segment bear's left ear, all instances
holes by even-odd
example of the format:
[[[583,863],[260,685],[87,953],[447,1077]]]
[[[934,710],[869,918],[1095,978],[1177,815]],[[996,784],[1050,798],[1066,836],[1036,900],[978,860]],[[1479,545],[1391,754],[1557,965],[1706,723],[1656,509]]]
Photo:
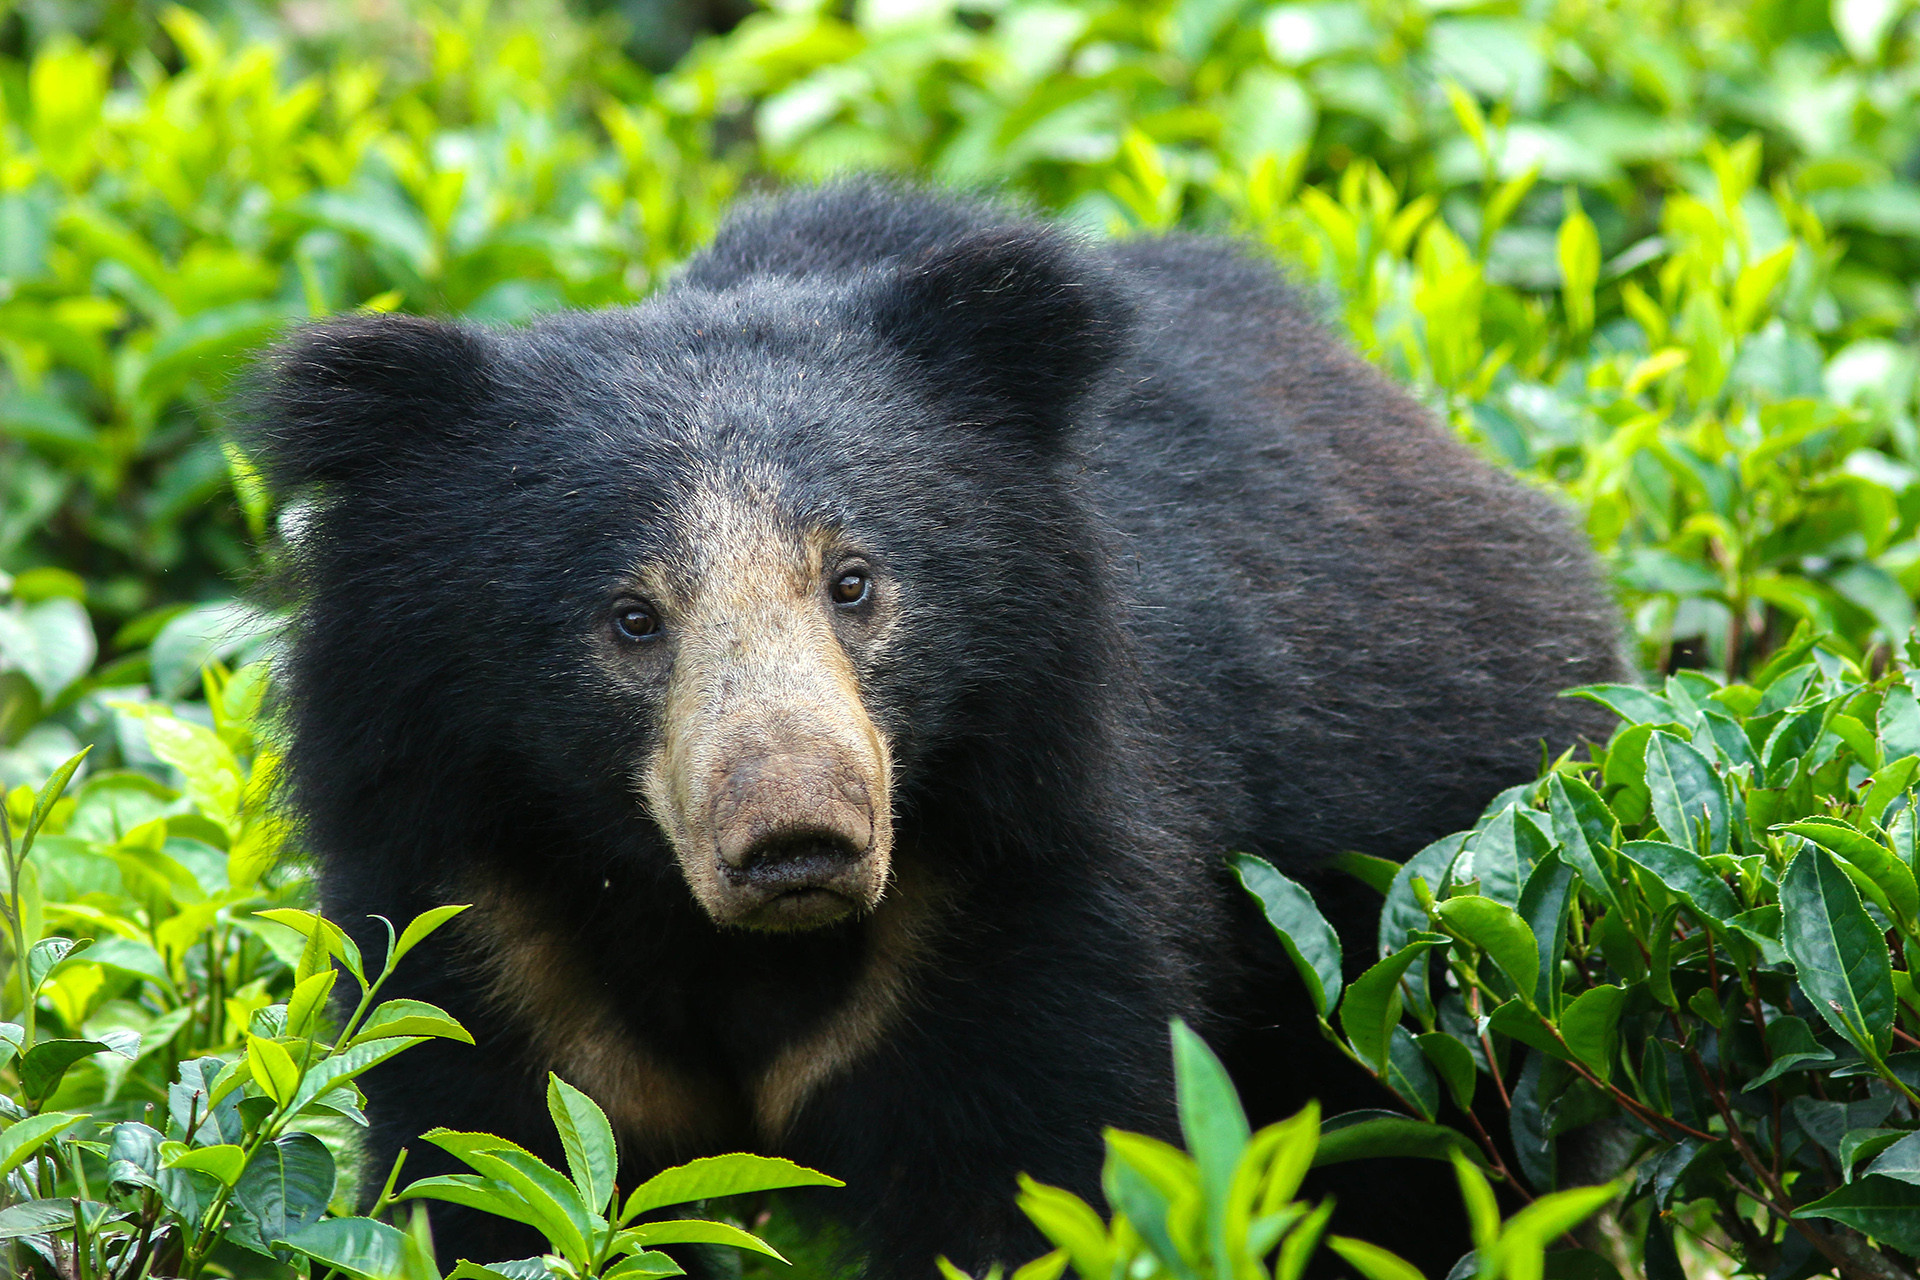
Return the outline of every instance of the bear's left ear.
[[[1130,336],[1134,308],[1111,269],[1061,235],[1034,228],[1004,228],[977,233],[898,268],[870,294],[876,330],[915,361],[946,392],[963,400],[989,399],[999,418],[1011,418],[1040,435],[1063,423],[1070,403],[1085,393],[1124,351]]]

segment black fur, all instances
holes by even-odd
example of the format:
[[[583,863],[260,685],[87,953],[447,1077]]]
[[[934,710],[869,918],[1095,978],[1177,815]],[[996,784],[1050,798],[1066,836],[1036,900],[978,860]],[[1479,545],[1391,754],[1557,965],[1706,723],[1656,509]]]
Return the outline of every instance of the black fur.
[[[773,478],[794,519],[843,526],[912,592],[900,636],[857,672],[869,711],[894,744],[898,845],[954,887],[910,1009],[879,1047],[813,1095],[778,1152],[848,1180],[820,1203],[851,1221],[878,1277],[926,1276],[937,1252],[970,1269],[1040,1250],[1011,1197],[1019,1171],[1096,1198],[1103,1124],[1174,1137],[1167,1020],[1184,1016],[1230,1055],[1261,1121],[1321,1094],[1335,1108],[1384,1102],[1318,1042],[1291,978],[1221,867],[1228,850],[1253,850],[1302,875],[1343,848],[1399,858],[1471,822],[1484,800],[1599,721],[1556,689],[1620,675],[1614,621],[1581,540],[1555,502],[1492,470],[1317,324],[1269,266],[1233,242],[1181,237],[1091,245],[989,203],[854,183],[747,206],[663,294],[637,308],[558,316],[509,332],[389,317],[334,321],[299,334],[268,366],[250,443],[276,484],[312,496],[288,556],[301,615],[288,663],[292,778],[331,914],[368,941],[367,912],[400,920],[447,899],[478,866],[565,920],[635,1037],[725,1092],[830,1009],[866,945],[859,924],[791,937],[718,932],[699,910],[627,780],[658,719],[655,707],[599,679],[582,643],[632,564],[674,557],[668,515],[698,475]],[[430,1127],[486,1128],[546,1150],[540,1066],[482,1001],[452,931],[406,964],[393,991],[441,1003],[474,1029],[481,1047],[423,1046],[374,1078],[372,1111],[380,1160]],[[1444,1178],[1348,1167],[1351,1229],[1445,1271],[1454,1246],[1416,1240],[1458,1203]],[[517,1238],[451,1215],[437,1220],[448,1257],[527,1251]]]

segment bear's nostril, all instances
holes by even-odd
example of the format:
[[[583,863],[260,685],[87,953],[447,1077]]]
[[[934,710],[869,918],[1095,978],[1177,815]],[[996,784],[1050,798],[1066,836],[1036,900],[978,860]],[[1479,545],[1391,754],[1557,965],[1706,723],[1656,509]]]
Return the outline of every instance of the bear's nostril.
[[[722,870],[731,883],[777,893],[824,886],[840,876],[862,854],[848,840],[833,834],[808,832],[775,834],[756,842],[748,849],[739,866],[722,865]]]

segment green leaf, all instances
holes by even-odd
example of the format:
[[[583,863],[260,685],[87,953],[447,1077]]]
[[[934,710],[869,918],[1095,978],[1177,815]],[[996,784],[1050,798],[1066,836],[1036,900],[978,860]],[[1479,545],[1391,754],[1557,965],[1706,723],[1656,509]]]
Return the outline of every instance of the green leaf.
[[[469,909],[470,904],[439,906],[422,913],[409,922],[400,935],[387,964],[388,969],[396,967],[402,958],[452,918]]]
[[[490,1134],[458,1132],[442,1128],[429,1131],[423,1138],[461,1159],[485,1179],[503,1185],[522,1200],[535,1218],[535,1224],[561,1252],[577,1265],[585,1265],[588,1243],[604,1221],[584,1202],[574,1185],[550,1166],[516,1144]]]
[[[603,1273],[604,1280],[629,1280],[640,1277],[660,1277],[686,1274],[683,1268],[665,1253],[653,1250],[644,1250],[624,1257]]]
[[[364,984],[365,980],[363,962],[357,945],[338,926],[311,912],[289,908],[276,908],[255,912],[254,916],[294,930],[304,939],[310,939],[317,930],[323,939],[329,953],[344,964],[350,973]]]
[[[336,1178],[335,1162],[327,1146],[310,1133],[292,1131],[262,1146],[250,1159],[234,1185],[233,1203],[250,1218],[262,1241],[271,1241],[295,1234],[320,1220],[333,1194]]]
[[[1390,1251],[1360,1240],[1338,1236],[1328,1236],[1325,1242],[1335,1253],[1366,1280],[1426,1280],[1418,1269]]]
[[[1402,865],[1389,888],[1381,912],[1378,931],[1378,955],[1384,957],[1398,951],[1413,933],[1426,931],[1429,927],[1427,912],[1413,891],[1412,882],[1417,878],[1424,881],[1431,895],[1438,897],[1449,879],[1448,873],[1464,846],[1469,834],[1462,831],[1428,845]]]
[[[642,1223],[624,1229],[618,1238],[622,1245],[637,1244],[647,1246],[682,1244],[709,1244],[726,1245],[761,1254],[783,1262],[787,1261],[778,1251],[761,1239],[739,1228],[723,1222],[700,1220],[668,1220]]]
[[[1078,1197],[1063,1189],[1043,1184],[1023,1174],[1019,1179],[1018,1205],[1050,1243],[1066,1251],[1080,1276],[1106,1276],[1112,1269],[1113,1250],[1105,1224],[1095,1210]]]
[[[1480,895],[1509,906],[1517,906],[1523,886],[1534,867],[1552,849],[1551,839],[1537,826],[1533,813],[1516,803],[1509,803],[1468,838],[1456,879],[1474,878],[1480,882]]]
[[[1702,824],[1709,826],[1710,854],[1727,853],[1730,824],[1726,795],[1710,761],[1693,746],[1668,733],[1657,731],[1650,735],[1645,751],[1646,778],[1655,818],[1674,844],[1696,849],[1696,828]]]
[[[120,1048],[102,1039],[57,1039],[38,1042],[20,1058],[18,1070],[22,1096],[31,1103],[42,1103],[55,1092],[65,1074],[75,1063],[101,1052],[120,1052]]]
[[[285,1047],[271,1039],[250,1035],[247,1039],[246,1054],[254,1082],[276,1103],[284,1103],[296,1094],[301,1080],[301,1071]]]
[[[297,1115],[316,1098],[402,1051],[425,1041],[421,1037],[390,1037],[356,1044],[319,1061],[306,1071],[288,1111],[288,1115]]]
[[[612,1129],[603,1111],[588,1097],[550,1072],[547,1093],[548,1108],[560,1136],[569,1172],[582,1200],[595,1213],[607,1213],[612,1198],[617,1168],[617,1154]]]
[[[1439,1083],[1410,1032],[1404,1026],[1396,1025],[1391,1028],[1388,1057],[1382,1081],[1394,1094],[1414,1109],[1421,1119],[1431,1121],[1436,1118],[1440,1104]]]
[[[1670,904],[1662,911],[1651,932],[1652,943],[1647,969],[1648,989],[1654,997],[1669,1008],[1678,1009],[1679,1001],[1672,985],[1672,968],[1671,953],[1675,938],[1675,927],[1682,904],[1676,902]]]
[[[1615,819],[1598,794],[1582,779],[1573,774],[1553,773],[1548,780],[1548,802],[1555,835],[1561,843],[1562,852],[1590,889],[1606,903],[1612,904],[1616,901],[1609,871]]]
[[[9,1240],[72,1229],[75,1224],[75,1200],[71,1198],[29,1200],[0,1209],[0,1240]],[[95,1201],[81,1201],[80,1207],[86,1221],[95,1222],[111,1210],[111,1206]]]
[[[1470,1108],[1477,1081],[1477,1071],[1472,1051],[1446,1031],[1433,1031],[1416,1036],[1415,1041],[1446,1087],[1455,1105],[1465,1112]]]
[[[1331,861],[1331,865],[1350,874],[1384,896],[1389,890],[1401,864],[1382,858],[1351,851],[1346,851],[1336,855]]]
[[[1871,1058],[1884,1058],[1889,1046],[1895,1007],[1890,958],[1884,937],[1867,914],[1853,884],[1826,850],[1812,845],[1797,854],[1780,882],[1784,945],[1795,966],[1801,987],[1814,1007],[1843,1036]]]
[[[1884,758],[1893,761],[1920,754],[1920,705],[1911,689],[1903,683],[1895,683],[1886,692],[1881,704],[1878,719],[1878,733]]]
[[[1527,877],[1518,905],[1518,913],[1536,937],[1538,972],[1534,994],[1536,1005],[1550,1017],[1557,1014],[1560,1001],[1560,963],[1566,947],[1568,905],[1574,873],[1572,867],[1553,850],[1539,860]]]
[[[1539,966],[1537,940],[1518,912],[1485,896],[1455,897],[1437,905],[1437,912],[1450,930],[1487,954],[1512,983],[1524,1003],[1533,1006]]]
[[[1477,1164],[1483,1160],[1470,1138],[1448,1127],[1385,1111],[1357,1111],[1333,1117],[1324,1122],[1312,1166],[1317,1167],[1368,1158],[1409,1157],[1448,1160],[1451,1152],[1460,1151]]]
[[[1702,921],[1724,924],[1740,911],[1739,904],[1725,883],[1696,852],[1673,844],[1642,840],[1628,842],[1620,846],[1618,854],[1653,876],[1670,891],[1684,900]]]
[[[1795,1211],[1795,1218],[1821,1217],[1840,1222],[1909,1254],[1920,1254],[1920,1187],[1904,1181],[1870,1173]]]
[[[523,1199],[509,1189],[476,1174],[435,1175],[416,1180],[395,1196],[396,1200],[419,1199],[436,1199],[506,1218],[539,1229],[540,1218]]]
[[[1768,1023],[1764,1037],[1772,1060],[1768,1069],[1749,1083],[1748,1089],[1757,1089],[1791,1071],[1834,1061],[1836,1055],[1819,1045],[1807,1023],[1798,1017],[1790,1015],[1776,1015]]]
[[[732,1154],[698,1159],[662,1171],[632,1191],[621,1211],[620,1220],[623,1224],[644,1213],[671,1206],[725,1196],[805,1186],[845,1186],[842,1181],[784,1159],[745,1154]]]
[[[1839,1146],[1838,1156],[1844,1180],[1852,1182],[1855,1164],[1861,1160],[1871,1159],[1889,1148],[1906,1135],[1905,1130],[1871,1127],[1851,1130],[1843,1136]]]
[[[446,1038],[469,1044],[474,1044],[471,1034],[454,1018],[438,1007],[427,1002],[411,999],[395,999],[384,1002],[373,1010],[348,1044],[359,1045],[371,1040],[397,1036]]]
[[[1887,1147],[1865,1171],[1866,1174],[1887,1177],[1920,1187],[1920,1133],[1910,1133]]]
[[[87,1118],[84,1113],[53,1112],[36,1115],[17,1121],[0,1133],[0,1177],[12,1172],[56,1135]]]
[[[1524,1250],[1537,1257],[1547,1244],[1562,1236],[1616,1199],[1625,1189],[1627,1182],[1578,1187],[1543,1195],[1522,1209],[1503,1225],[1495,1251],[1506,1263],[1506,1275],[1522,1274],[1515,1255]]]
[[[1338,1003],[1342,986],[1342,955],[1338,937],[1317,908],[1309,892],[1262,859],[1249,854],[1234,854],[1228,859],[1243,886],[1261,903],[1265,916],[1278,935],[1306,985],[1317,1013],[1324,1018],[1330,1016]]]
[[[1629,724],[1662,723],[1675,720],[1674,709],[1662,698],[1635,686],[1616,684],[1602,684],[1576,687],[1565,690],[1560,696],[1580,698],[1606,706]]]
[[[1238,1164],[1250,1138],[1250,1129],[1237,1092],[1223,1065],[1199,1036],[1177,1018],[1171,1023],[1171,1031],[1178,1114],[1183,1136],[1197,1167],[1216,1266],[1230,1266],[1224,1214]]]
[[[1573,1053],[1603,1081],[1610,1079],[1618,1042],[1618,1024],[1625,1001],[1626,989],[1616,985],[1600,985],[1584,991],[1567,1005],[1560,1018],[1559,1027],[1562,1036]]]
[[[1881,824],[1888,808],[1913,785],[1916,773],[1920,773],[1920,755],[1908,755],[1886,765],[1871,776],[1868,790],[1861,799],[1862,811],[1869,822]]]
[[[232,1186],[239,1177],[246,1162],[244,1148],[234,1144],[219,1144],[211,1146],[191,1148],[163,1157],[162,1168],[206,1172],[225,1186]]]
[[[1873,838],[1836,819],[1814,817],[1775,827],[1811,841],[1851,863],[1880,891],[1884,907],[1902,929],[1911,935],[1920,927],[1920,888],[1911,869]]]
[[[20,833],[16,857],[24,860],[54,804],[61,798],[73,776],[92,749],[90,745],[68,758],[51,774],[36,794],[26,822]]]
[[[1428,935],[1413,941],[1371,967],[1349,986],[1339,1014],[1341,1026],[1354,1050],[1377,1075],[1385,1072],[1392,1028],[1398,1023],[1402,1006],[1401,982],[1409,967],[1420,961],[1436,946],[1447,946],[1451,940],[1437,935]]]
[[[397,1228],[370,1218],[352,1217],[321,1220],[273,1243],[281,1244],[357,1280],[394,1280],[408,1272],[410,1243],[406,1235]]]

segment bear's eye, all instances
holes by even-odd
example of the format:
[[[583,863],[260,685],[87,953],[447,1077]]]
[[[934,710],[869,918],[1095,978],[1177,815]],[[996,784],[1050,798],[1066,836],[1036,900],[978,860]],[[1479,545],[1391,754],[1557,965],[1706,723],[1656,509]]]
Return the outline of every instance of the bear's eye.
[[[829,596],[835,604],[844,607],[853,607],[865,602],[871,593],[871,581],[867,570],[861,567],[850,567],[842,570],[829,585]]]
[[[659,634],[660,624],[658,616],[650,606],[642,603],[628,602],[617,607],[613,616],[614,629],[622,638],[631,641],[641,641],[653,638]]]

